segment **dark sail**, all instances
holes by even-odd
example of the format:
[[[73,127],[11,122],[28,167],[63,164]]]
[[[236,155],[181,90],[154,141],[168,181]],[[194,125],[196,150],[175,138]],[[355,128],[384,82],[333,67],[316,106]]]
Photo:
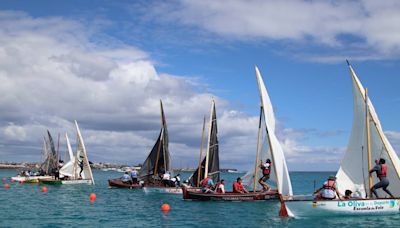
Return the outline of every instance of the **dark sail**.
[[[51,135],[49,131],[47,129],[48,136],[48,140],[45,140],[47,145],[47,152],[45,161],[42,164],[40,168],[43,170],[46,175],[51,175],[54,169],[57,168],[58,162],[55,147],[54,142]]]
[[[219,155],[219,149],[217,133],[218,133],[217,128],[217,122],[215,104],[213,101],[213,103],[211,128],[210,133],[209,150],[208,171],[208,175],[211,175],[214,182],[215,183],[220,180]],[[198,181],[198,169],[195,171],[190,178],[189,182],[190,182],[192,186],[196,186],[198,185],[197,181]],[[204,178],[206,158],[204,158],[201,164],[200,182]]]
[[[171,171],[170,162],[170,156],[168,146],[168,133],[162,103],[161,104],[161,111],[162,127],[158,138],[155,144],[143,164],[139,173],[139,177],[146,182],[150,178],[164,174],[167,171]]]

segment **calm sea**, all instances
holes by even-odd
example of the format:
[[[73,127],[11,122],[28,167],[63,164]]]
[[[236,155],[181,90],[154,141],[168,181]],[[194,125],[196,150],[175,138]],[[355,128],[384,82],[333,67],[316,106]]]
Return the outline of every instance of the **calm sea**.
[[[328,217],[315,219],[311,218],[291,219],[282,219],[278,216],[279,204],[275,202],[200,202],[183,201],[181,195],[163,194],[144,194],[142,190],[116,189],[108,189],[107,179],[121,176],[121,173],[113,172],[94,171],[96,186],[78,185],[48,186],[48,193],[42,193],[40,184],[22,184],[7,182],[11,185],[9,189],[0,188],[0,227],[140,227],[287,227],[400,227],[400,215],[382,216]],[[327,176],[334,174],[329,172],[291,172],[291,178],[295,194],[310,194],[314,188],[314,179],[317,186],[321,185]],[[223,177],[229,186],[239,174],[224,173]],[[13,176],[16,170],[0,170],[0,178]],[[160,206],[164,203],[170,204],[172,210],[167,214],[163,214],[160,210]],[[89,202],[89,196],[93,191],[98,196],[95,202]],[[184,177],[190,175],[187,173],[181,173]]]

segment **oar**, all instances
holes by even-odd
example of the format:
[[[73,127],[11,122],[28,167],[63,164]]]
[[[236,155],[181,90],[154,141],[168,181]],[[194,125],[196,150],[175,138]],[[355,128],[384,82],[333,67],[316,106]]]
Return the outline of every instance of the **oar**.
[[[287,209],[282,195],[280,193],[279,195],[280,204],[281,208],[280,206],[279,216],[282,217],[289,217]]]

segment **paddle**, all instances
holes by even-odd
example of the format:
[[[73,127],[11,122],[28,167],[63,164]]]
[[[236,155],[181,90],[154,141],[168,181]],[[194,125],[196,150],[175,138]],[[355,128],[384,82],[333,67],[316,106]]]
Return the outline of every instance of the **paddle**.
[[[287,217],[289,216],[288,213],[283,197],[280,193],[279,196],[280,204],[281,208],[280,206],[279,216],[282,217]]]

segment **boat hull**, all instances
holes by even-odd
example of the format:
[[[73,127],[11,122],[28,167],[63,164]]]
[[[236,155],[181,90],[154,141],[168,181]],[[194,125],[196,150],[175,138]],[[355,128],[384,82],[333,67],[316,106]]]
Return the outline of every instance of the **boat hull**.
[[[223,194],[215,193],[204,193],[198,188],[187,188],[183,187],[183,199],[186,200],[209,201],[230,201],[241,202],[248,201],[271,200],[275,200],[279,199],[279,194],[275,191],[261,192],[239,193],[227,192]]]
[[[53,180],[41,180],[39,181],[43,184],[52,185],[65,185],[82,184],[93,184],[92,180],[88,179],[74,180],[57,180],[51,179]]]
[[[50,176],[31,176],[27,177],[21,176],[17,176],[15,177],[11,177],[12,180],[20,182],[18,181],[22,181],[25,182],[35,180],[50,179],[54,177]]]
[[[291,200],[285,201],[286,208],[288,209],[289,216],[296,217],[307,217],[337,215],[353,215],[384,214],[395,214],[400,213],[400,198],[392,198],[390,199],[362,199],[340,200],[321,200],[317,201],[309,200]]]
[[[184,191],[180,188],[178,187],[143,187],[144,192],[147,193],[159,193],[176,194],[182,194],[183,192]]]
[[[130,184],[122,182],[122,180],[118,178],[119,179],[110,179],[109,178],[108,183],[110,187],[120,188],[124,188],[135,189],[142,188],[142,185],[138,184]]]

